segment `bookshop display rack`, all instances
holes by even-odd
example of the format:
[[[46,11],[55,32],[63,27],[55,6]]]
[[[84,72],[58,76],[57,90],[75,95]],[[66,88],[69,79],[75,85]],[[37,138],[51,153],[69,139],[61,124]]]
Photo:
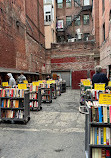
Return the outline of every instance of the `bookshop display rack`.
[[[52,99],[56,99],[57,97],[57,92],[56,87],[56,83],[53,83],[52,86]]]
[[[40,111],[42,109],[41,104],[41,88],[38,88],[38,91],[34,91],[30,92],[30,110],[33,111]]]
[[[111,116],[106,115],[109,113],[109,104],[108,106],[104,105],[106,106],[101,106],[97,108],[95,108],[95,120],[92,120],[93,110],[91,106],[89,109],[89,120],[88,124],[89,128],[88,135],[89,139],[88,137],[89,143],[89,158],[93,158],[95,155],[95,158],[99,157],[103,158],[103,155],[106,158],[107,158],[111,157],[111,152],[110,154],[111,146],[111,141],[110,143],[111,137],[110,139],[111,135],[111,124],[109,118]],[[106,119],[106,122],[103,121]],[[107,114],[104,113],[106,111]],[[98,112],[99,114],[96,113]],[[103,111],[103,115],[102,114]]]
[[[41,102],[44,103],[52,103],[52,86],[50,84],[50,88],[45,88],[41,87],[41,99],[42,97]]]
[[[20,122],[27,123],[30,119],[30,114],[29,99],[29,91],[25,90],[27,91],[24,91],[24,97],[0,97],[0,118],[1,122],[5,122],[7,121],[11,123]]]
[[[60,96],[61,94],[61,83],[56,82],[56,86],[57,96]]]
[[[61,93],[67,92],[66,91],[66,82],[64,81],[62,81],[61,86]]]

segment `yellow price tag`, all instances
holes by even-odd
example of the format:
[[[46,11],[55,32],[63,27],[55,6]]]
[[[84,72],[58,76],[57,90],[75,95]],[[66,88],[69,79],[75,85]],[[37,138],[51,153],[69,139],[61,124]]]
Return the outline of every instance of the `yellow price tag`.
[[[111,104],[111,94],[101,94],[100,92],[99,99],[99,104]]]
[[[109,81],[108,84],[109,87],[111,87],[111,81]]]
[[[22,82],[27,84],[28,82],[29,81],[25,80]]]
[[[32,82],[33,86],[39,86],[40,83],[38,82]]]
[[[51,83],[55,83],[55,80],[52,80]]]
[[[100,90],[104,91],[105,89],[105,84],[103,83],[99,83],[97,84],[98,83],[94,84],[94,89],[96,90]]]
[[[27,88],[26,84],[18,84],[18,89],[27,89]]]
[[[84,86],[90,86],[91,84],[90,80],[86,80],[88,79],[82,81],[82,82]]]
[[[8,82],[2,82],[2,86],[5,87],[9,86],[8,85]]]

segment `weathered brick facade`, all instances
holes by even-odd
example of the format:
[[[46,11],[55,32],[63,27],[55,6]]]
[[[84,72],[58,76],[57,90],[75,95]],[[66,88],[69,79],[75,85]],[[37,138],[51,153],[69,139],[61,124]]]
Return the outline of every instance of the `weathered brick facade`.
[[[44,24],[43,26],[44,21],[43,6],[43,1],[41,0],[34,0],[32,4],[32,0],[1,0],[0,3],[0,55],[1,60],[0,64],[0,67],[11,68],[19,70],[27,71],[38,72],[42,73],[45,72],[45,53],[44,44],[45,40],[44,33]]]
[[[95,28],[94,27],[95,31],[94,30],[96,42],[100,52],[100,62],[101,66],[105,69],[108,69],[108,66],[111,65],[111,1],[105,0],[106,1],[95,0],[93,2],[94,4],[94,8],[93,13],[95,13],[94,20],[95,26],[94,24]],[[103,3],[104,1],[104,5]]]
[[[85,70],[93,70],[95,66],[99,63],[99,59],[97,58],[96,57],[97,51],[95,43],[90,41],[88,42],[84,42],[80,41],[82,42],[67,43],[63,44],[54,44],[52,45],[51,56],[51,69],[52,71],[63,70],[61,71],[68,70],[74,71]]]

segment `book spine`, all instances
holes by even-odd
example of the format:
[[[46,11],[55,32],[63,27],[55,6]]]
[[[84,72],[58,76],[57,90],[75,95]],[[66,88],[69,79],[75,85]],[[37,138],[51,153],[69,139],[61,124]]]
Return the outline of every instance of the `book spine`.
[[[103,130],[103,137],[104,145],[106,145],[106,127],[104,127]]]

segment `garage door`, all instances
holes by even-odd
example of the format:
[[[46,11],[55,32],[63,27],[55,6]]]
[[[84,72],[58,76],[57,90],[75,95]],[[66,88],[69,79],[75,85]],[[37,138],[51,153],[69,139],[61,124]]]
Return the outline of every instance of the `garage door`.
[[[52,72],[52,74],[56,74],[60,76],[60,78],[63,78],[61,79],[66,81],[66,86],[69,87],[70,87],[71,83],[70,85],[70,71],[64,71],[66,72],[60,71],[58,72]]]

